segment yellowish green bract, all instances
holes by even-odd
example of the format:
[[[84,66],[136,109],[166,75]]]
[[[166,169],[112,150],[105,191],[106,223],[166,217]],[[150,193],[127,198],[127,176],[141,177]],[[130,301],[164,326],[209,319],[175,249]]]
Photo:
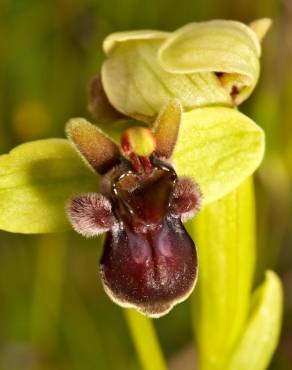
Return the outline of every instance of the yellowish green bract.
[[[96,191],[98,187],[98,177],[85,164],[66,139],[48,139],[25,143],[15,148],[9,154],[0,156],[0,202],[1,206],[0,219],[0,228],[11,232],[30,233],[45,233],[65,230],[70,227],[65,212],[66,203],[72,195],[88,191]]]
[[[188,113],[184,114],[178,141],[173,156],[173,160],[178,174],[194,177],[200,186],[202,192],[204,205],[219,199],[237,187],[243,180],[254,172],[261,162],[263,157],[265,144],[264,134],[263,130],[250,119],[236,110],[222,107],[213,107],[209,108],[196,109]]]

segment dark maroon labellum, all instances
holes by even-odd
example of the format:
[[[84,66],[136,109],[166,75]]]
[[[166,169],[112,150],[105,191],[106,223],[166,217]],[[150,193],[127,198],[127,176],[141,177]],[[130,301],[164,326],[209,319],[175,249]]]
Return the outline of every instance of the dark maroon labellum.
[[[148,316],[157,317],[164,315],[177,303],[186,299],[193,289],[197,275],[197,256],[194,243],[186,231],[182,222],[194,215],[199,210],[201,195],[198,185],[190,178],[178,178],[176,172],[166,160],[170,157],[176,143],[181,116],[181,107],[178,101],[173,101],[162,110],[158,117],[153,131],[128,129],[122,136],[120,148],[97,128],[83,119],[73,120],[67,127],[68,136],[76,148],[93,169],[101,175],[101,193],[80,194],[69,202],[68,213],[72,225],[76,231],[87,237],[95,236],[103,232],[107,233],[100,265],[101,278],[105,289],[112,300],[124,307],[134,307]],[[133,149],[139,142],[142,146],[144,138],[148,149],[147,156],[139,156]]]
[[[177,177],[174,170],[161,163],[154,165],[151,173],[141,176],[132,172],[122,174],[113,184],[112,193],[113,211],[119,223],[107,235],[103,255],[101,261],[101,274],[107,291],[114,301],[124,306],[134,306],[150,316],[157,317],[169,311],[174,304],[186,298],[192,290],[196,281],[197,267],[197,257],[194,243],[186,231],[179,217],[172,212],[174,200],[174,191],[177,181]]]

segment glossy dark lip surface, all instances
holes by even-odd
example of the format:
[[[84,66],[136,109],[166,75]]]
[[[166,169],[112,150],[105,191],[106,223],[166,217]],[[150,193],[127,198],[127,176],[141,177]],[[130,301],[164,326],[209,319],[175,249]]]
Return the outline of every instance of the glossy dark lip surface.
[[[113,183],[112,192],[113,210],[116,216],[117,221],[114,227],[107,234],[104,246],[104,250],[100,265],[100,271],[105,290],[112,300],[124,307],[134,307],[143,313],[153,317],[159,317],[165,314],[176,304],[187,298],[194,288],[197,274],[197,255],[194,243],[185,229],[179,217],[172,215],[170,211],[173,191],[177,178],[175,171],[171,168],[162,164],[154,166],[152,173],[141,176],[131,171],[124,173],[117,177]],[[123,193],[117,188],[121,180],[128,179],[134,182],[134,189],[140,192],[142,209],[131,199],[135,196],[131,191]],[[158,196],[151,202],[144,202],[149,191],[151,195]],[[153,179],[155,172],[158,177]]]
[[[100,265],[100,269],[105,289],[111,298],[116,302],[125,307],[134,307],[152,317],[159,317],[166,313],[176,304],[187,298],[194,288],[197,274],[197,255],[194,243],[187,233],[179,218],[167,217],[160,228],[142,234],[133,233],[127,225],[123,225],[120,229],[107,234],[103,254]]]
[[[144,226],[145,231],[151,228],[155,228],[160,226],[169,209],[172,199],[172,194],[177,178],[176,173],[170,168],[162,166],[157,166],[152,168],[151,173],[145,174],[140,174],[130,171],[124,173],[115,180],[112,186],[112,196],[113,210],[116,215],[117,219],[122,220],[134,227],[140,223],[142,227]],[[140,232],[139,227],[137,231]]]
[[[189,177],[178,177],[172,166],[168,161],[172,154],[177,140],[182,117],[182,106],[178,100],[174,99],[162,107],[151,129],[146,128],[142,130],[138,127],[127,128],[122,134],[119,146],[99,129],[86,120],[81,118],[69,122],[66,129],[68,137],[82,157],[101,177],[101,186],[100,193],[86,193],[77,195],[69,201],[67,210],[70,221],[74,229],[85,237],[92,237],[107,232],[100,265],[101,278],[106,292],[112,300],[122,306],[133,307],[151,317],[158,317],[164,315],[176,304],[186,299],[194,288],[197,276],[197,255],[194,243],[186,231],[182,222],[196,214],[200,207],[201,193],[198,184]]]

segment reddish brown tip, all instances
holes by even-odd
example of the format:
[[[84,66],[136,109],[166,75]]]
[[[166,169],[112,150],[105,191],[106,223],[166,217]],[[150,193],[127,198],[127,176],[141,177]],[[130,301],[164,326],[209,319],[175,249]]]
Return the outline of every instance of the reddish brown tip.
[[[111,104],[108,99],[103,88],[101,78],[98,73],[89,83],[88,94],[88,109],[91,114],[96,121],[100,123],[113,122],[124,117],[121,113],[116,110]]]

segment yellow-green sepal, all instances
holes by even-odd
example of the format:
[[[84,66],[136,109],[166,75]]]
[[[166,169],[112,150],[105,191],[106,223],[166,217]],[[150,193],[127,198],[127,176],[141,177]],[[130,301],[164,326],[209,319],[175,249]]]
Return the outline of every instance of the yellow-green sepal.
[[[265,145],[265,138],[263,130],[250,119],[243,114],[234,109],[219,107],[208,107],[194,110],[183,114],[177,143],[172,158],[176,170],[179,175],[192,177],[200,186],[203,197],[203,205],[206,205],[221,198],[233,190],[246,178],[254,172],[261,162],[263,157]]]
[[[63,139],[49,139],[25,143],[13,149],[10,153],[0,156],[0,202],[1,206],[0,219],[0,229],[12,232],[25,233],[46,233],[67,230],[70,226],[66,214],[66,204],[70,197],[79,193],[98,190],[98,177],[83,161],[67,140]]]

